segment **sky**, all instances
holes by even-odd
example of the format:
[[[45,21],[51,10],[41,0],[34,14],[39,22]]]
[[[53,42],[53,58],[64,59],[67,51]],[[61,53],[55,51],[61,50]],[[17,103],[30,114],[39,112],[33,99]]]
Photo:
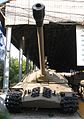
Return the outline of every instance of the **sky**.
[[[11,57],[19,59],[19,51],[12,43],[11,46]],[[23,59],[26,60],[25,56],[23,56]]]
[[[0,4],[1,3],[5,1],[8,1],[6,0],[0,0]]]

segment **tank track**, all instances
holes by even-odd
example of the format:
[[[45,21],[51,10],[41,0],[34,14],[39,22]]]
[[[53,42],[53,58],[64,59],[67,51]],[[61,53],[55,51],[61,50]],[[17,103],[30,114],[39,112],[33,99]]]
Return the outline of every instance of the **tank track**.
[[[61,102],[60,105],[61,103],[61,108],[64,113],[75,113],[77,111],[78,107],[78,97],[74,94],[71,95],[73,96],[66,96],[65,94],[61,94],[62,100],[61,98]]]
[[[6,108],[7,108],[9,112],[14,112],[12,113],[16,112],[20,112],[21,108],[21,94],[22,96],[21,92],[17,91],[12,91],[14,92],[9,92],[6,97],[5,102]]]

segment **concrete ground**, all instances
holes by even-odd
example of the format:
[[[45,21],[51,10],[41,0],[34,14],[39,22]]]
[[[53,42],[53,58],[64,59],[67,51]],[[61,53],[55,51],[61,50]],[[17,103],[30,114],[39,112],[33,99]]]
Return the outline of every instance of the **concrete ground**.
[[[79,114],[80,113],[75,112],[77,113],[71,114],[64,114],[57,110],[52,110],[48,109],[42,110],[44,109],[36,111],[34,110],[30,110],[24,113],[16,114],[11,114],[11,119],[82,119]]]

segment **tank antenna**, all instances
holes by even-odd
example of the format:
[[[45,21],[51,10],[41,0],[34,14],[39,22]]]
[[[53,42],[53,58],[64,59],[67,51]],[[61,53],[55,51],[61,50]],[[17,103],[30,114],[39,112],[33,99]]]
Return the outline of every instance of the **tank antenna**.
[[[37,33],[38,41],[39,55],[40,65],[41,75],[45,75],[45,65],[44,52],[44,41],[43,28],[43,22],[45,14],[45,6],[42,4],[38,3],[34,5],[33,4],[32,10],[33,8],[33,16],[36,22],[37,28]]]

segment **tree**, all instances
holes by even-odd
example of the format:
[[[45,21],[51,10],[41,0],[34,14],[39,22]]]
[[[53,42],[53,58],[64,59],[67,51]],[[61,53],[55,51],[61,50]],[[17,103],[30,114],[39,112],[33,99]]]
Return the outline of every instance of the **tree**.
[[[10,71],[9,78],[11,84],[18,83],[18,76],[19,68],[19,64],[18,59],[11,58],[10,63],[10,68],[9,73]],[[22,76],[26,75],[25,74],[25,70],[26,64],[25,60],[23,60],[22,71]]]
[[[17,84],[18,80],[18,59],[15,59],[11,58],[10,63],[9,74],[10,72],[9,77],[10,83],[15,83],[16,82]]]
[[[19,75],[18,77],[19,71],[19,63],[18,59],[11,58],[10,61],[9,74],[9,80],[10,84],[14,84],[19,82],[18,81]],[[3,76],[4,72],[3,74],[4,70],[4,61],[2,60],[0,60],[0,88],[2,88],[3,82]],[[22,79],[24,77],[26,70],[26,62],[27,61],[23,60],[22,67]],[[33,65],[31,61],[29,64],[29,71],[33,70]]]

